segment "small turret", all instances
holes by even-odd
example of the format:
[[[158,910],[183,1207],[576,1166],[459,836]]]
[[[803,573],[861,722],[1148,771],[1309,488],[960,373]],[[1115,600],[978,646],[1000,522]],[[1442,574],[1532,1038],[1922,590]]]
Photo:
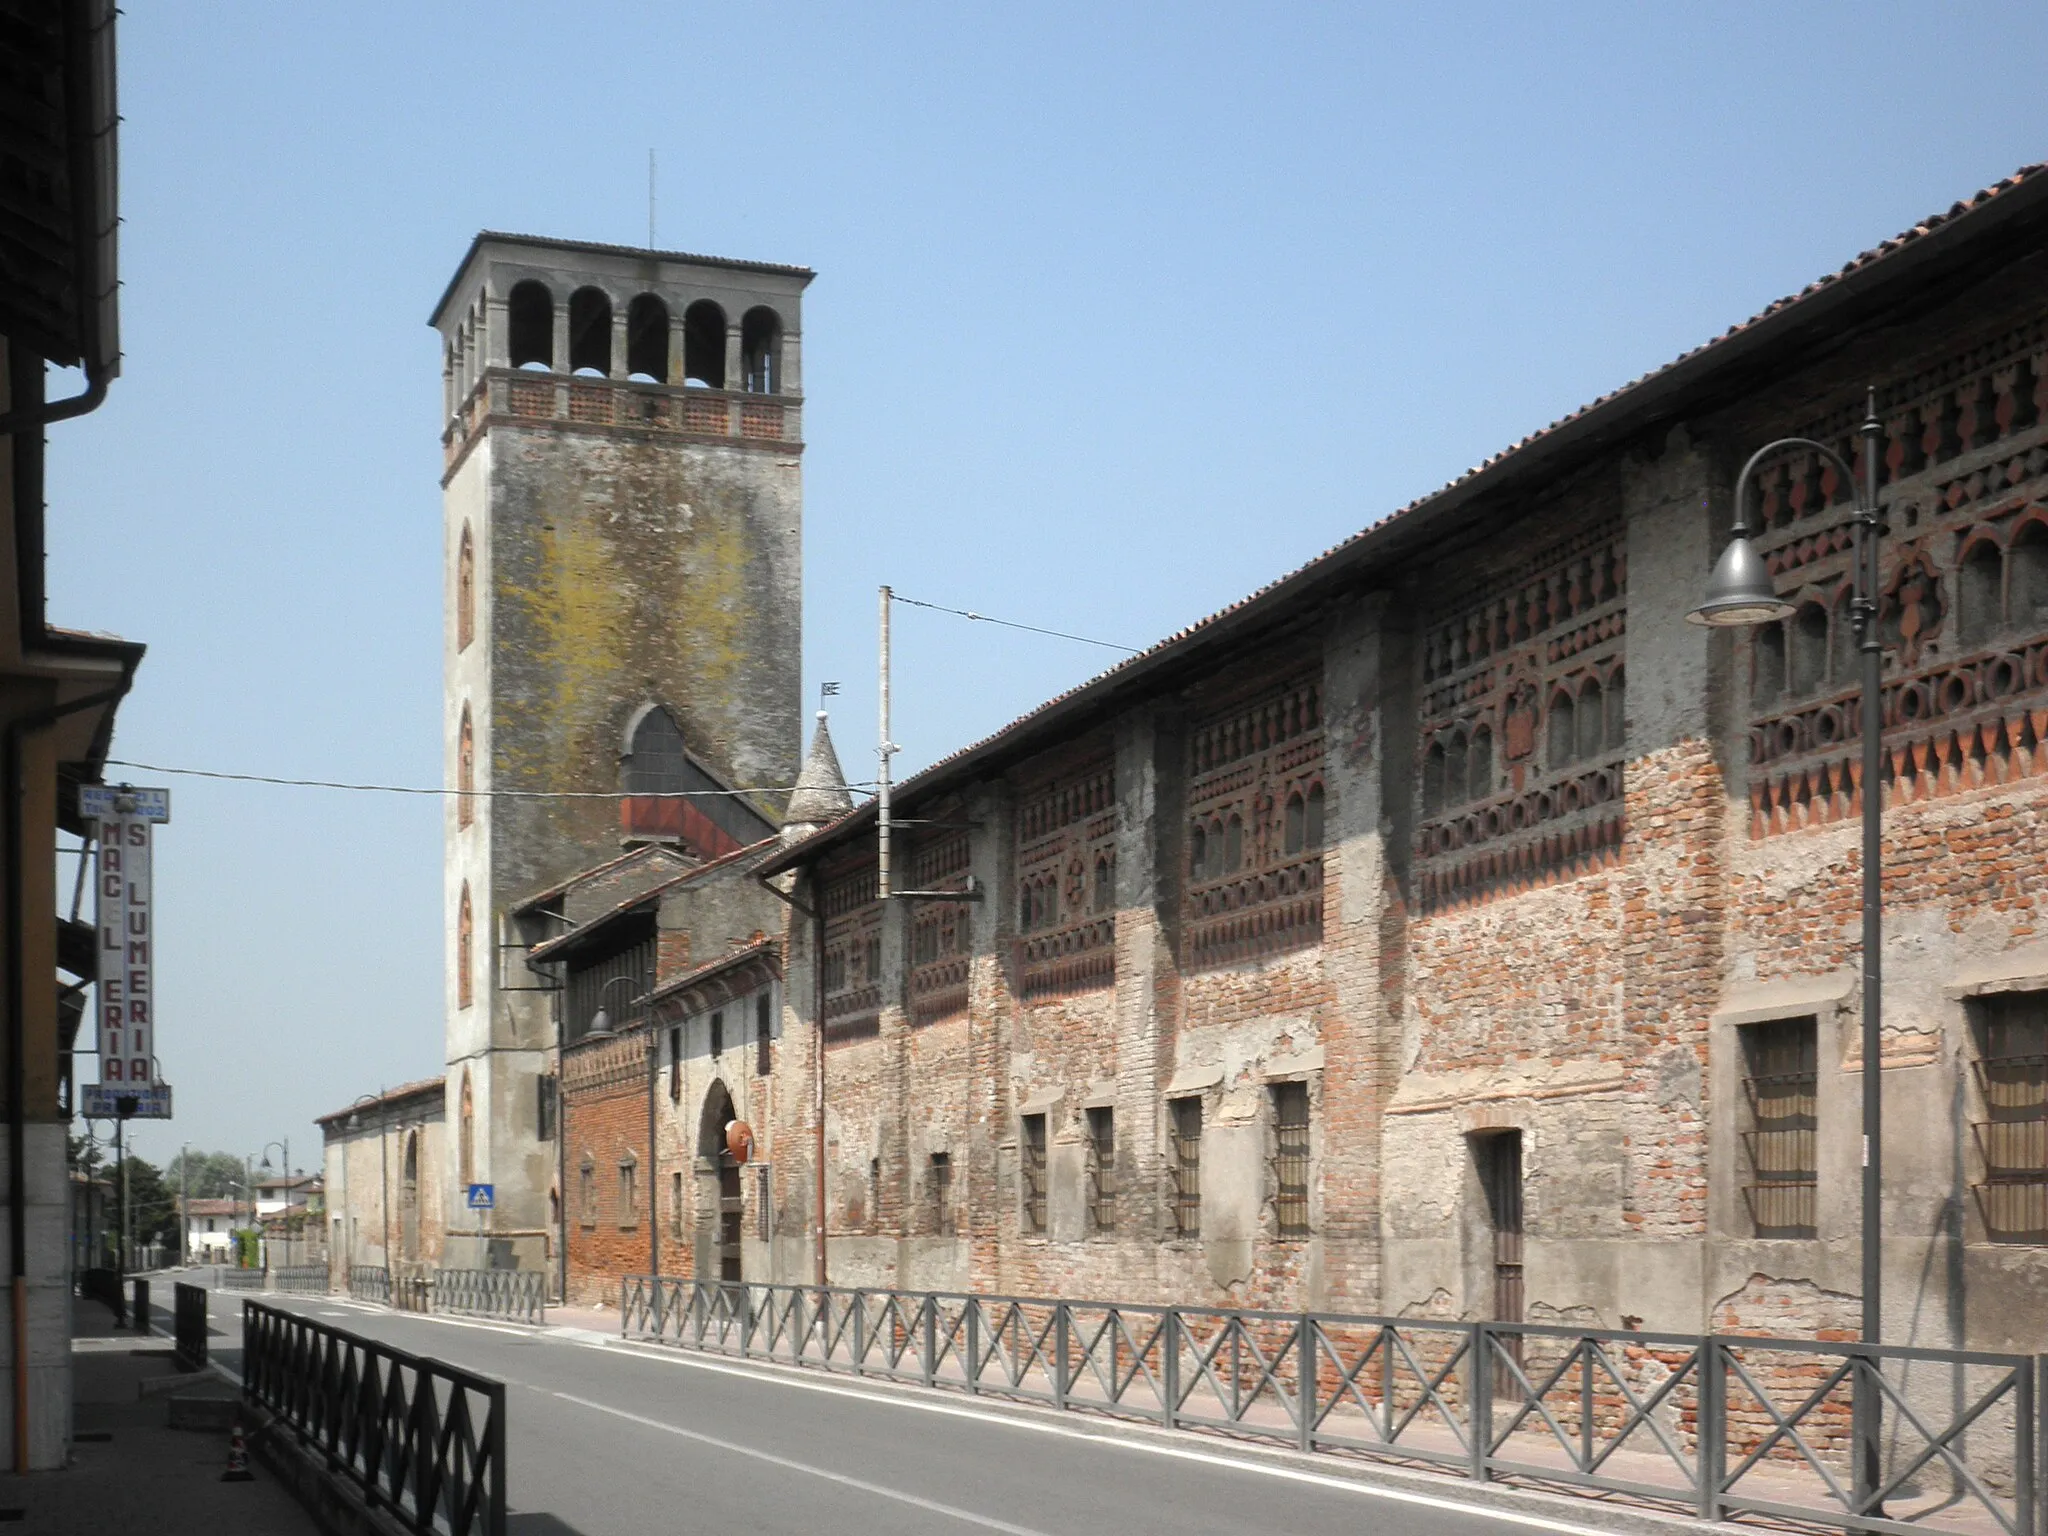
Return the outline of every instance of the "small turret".
[[[827,711],[817,711],[817,727],[788,804],[780,832],[784,846],[800,840],[852,810],[855,802],[847,788],[827,724]]]

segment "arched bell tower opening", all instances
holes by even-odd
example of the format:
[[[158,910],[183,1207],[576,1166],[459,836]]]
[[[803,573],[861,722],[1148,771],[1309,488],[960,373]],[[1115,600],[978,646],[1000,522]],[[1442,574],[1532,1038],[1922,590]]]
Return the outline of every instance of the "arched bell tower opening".
[[[452,1180],[439,1208],[455,1214],[441,1261],[451,1267],[543,1267],[562,1230],[550,1194],[568,1190],[568,1220],[577,1220],[577,1188],[542,1103],[556,1048],[553,996],[504,958],[521,939],[510,914],[524,900],[643,842],[708,859],[772,834],[801,751],[802,300],[811,272],[792,266],[486,232],[474,240],[435,310],[450,408],[444,422],[444,784],[471,792],[450,797],[444,820],[446,1117],[461,1124],[460,1085],[469,1082],[473,1181],[493,1186],[493,1205],[471,1219]]]

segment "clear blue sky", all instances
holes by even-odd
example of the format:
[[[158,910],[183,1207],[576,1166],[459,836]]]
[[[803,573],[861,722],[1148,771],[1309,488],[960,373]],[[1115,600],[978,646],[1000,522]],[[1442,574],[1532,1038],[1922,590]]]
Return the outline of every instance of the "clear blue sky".
[[[176,766],[431,786],[439,779],[439,352],[425,316],[479,227],[631,244],[646,238],[646,152],[659,152],[662,245],[816,267],[806,306],[806,679],[844,682],[835,729],[851,775],[872,774],[874,588],[886,580],[910,595],[1141,646],[1233,600],[1514,441],[2048,150],[2048,6],[2012,4],[1158,5],[256,4],[137,6],[121,19],[124,375],[99,414],[51,432],[50,617],[147,641],[150,651],[118,731],[116,757]],[[440,814],[432,801],[135,775],[174,786],[176,818],[160,839],[161,1053],[181,1114],[135,1139],[158,1158],[182,1141],[242,1152],[288,1136],[296,1164],[318,1160],[312,1115],[440,1067]],[[899,616],[897,734],[911,769],[989,731],[1110,662],[1114,655],[908,610]]]

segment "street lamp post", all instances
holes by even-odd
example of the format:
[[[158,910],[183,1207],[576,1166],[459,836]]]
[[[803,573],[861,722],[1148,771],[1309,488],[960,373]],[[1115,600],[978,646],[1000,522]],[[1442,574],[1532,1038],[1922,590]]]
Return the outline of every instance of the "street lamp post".
[[[279,1150],[282,1163],[281,1171],[284,1179],[284,1209],[288,1214],[290,1205],[290,1184],[292,1173],[288,1150],[288,1141],[274,1141],[265,1143],[260,1155],[259,1168],[268,1174],[272,1166],[268,1154],[273,1147]],[[252,1213],[259,1237],[259,1243],[263,1240],[260,1213],[255,1213],[252,1201]],[[287,1258],[291,1257],[289,1236],[284,1239]],[[264,1268],[269,1268],[267,1245],[264,1249],[266,1262]]]
[[[1871,390],[1860,427],[1862,474],[1829,446],[1807,438],[1783,438],[1764,445],[1744,465],[1735,484],[1733,532],[1711,574],[1702,604],[1686,616],[1694,623],[1718,627],[1745,627],[1782,619],[1794,611],[1777,593],[1749,527],[1746,498],[1749,482],[1761,461],[1793,447],[1818,454],[1854,487],[1851,612],[1860,664],[1861,960],[1862,1148],[1861,1224],[1862,1341],[1869,1346],[1881,1342],[1881,1286],[1882,1103],[1881,1098],[1882,940],[1882,682],[1879,625],[1879,443],[1883,433]],[[1875,1387],[1866,1377],[1878,1368],[1873,1356],[1857,1374],[1854,1408],[1859,1498],[1874,1501],[1878,1490],[1880,1407]]]
[[[649,1243],[650,1282],[655,1330],[659,1334],[662,1311],[660,1279],[660,1244],[658,1210],[659,1164],[657,1140],[657,1092],[659,1035],[649,1020],[646,1048],[648,1066],[647,1087],[648,1176],[646,1201]],[[605,982],[599,992],[599,1004],[586,1038],[609,1036],[614,1033],[610,1018],[603,1005],[612,988],[621,984],[641,986],[640,978],[629,975],[618,975]]]

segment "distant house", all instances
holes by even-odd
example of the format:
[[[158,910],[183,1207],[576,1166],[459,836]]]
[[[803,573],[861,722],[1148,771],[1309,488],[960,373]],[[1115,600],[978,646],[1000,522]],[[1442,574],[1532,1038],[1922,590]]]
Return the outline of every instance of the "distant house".
[[[248,1225],[248,1206],[246,1201],[214,1198],[195,1198],[184,1202],[182,1214],[185,1222],[188,1262],[201,1263],[225,1262],[233,1256],[233,1231]]]

